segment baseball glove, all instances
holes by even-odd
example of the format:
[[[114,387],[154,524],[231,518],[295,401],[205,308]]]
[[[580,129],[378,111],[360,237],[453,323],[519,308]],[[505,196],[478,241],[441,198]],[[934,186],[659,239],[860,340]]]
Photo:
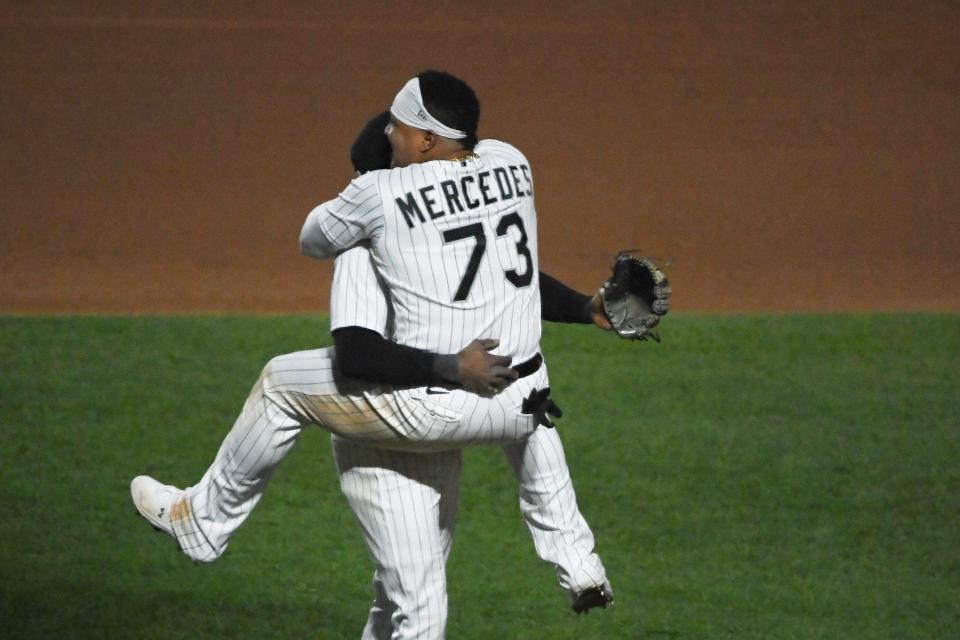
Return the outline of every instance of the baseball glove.
[[[660,336],[651,330],[668,311],[671,291],[667,277],[650,258],[638,257],[626,250],[617,255],[612,269],[613,273],[605,282],[598,292],[604,313],[614,329],[621,338],[632,340],[643,340],[652,339],[660,343]]]

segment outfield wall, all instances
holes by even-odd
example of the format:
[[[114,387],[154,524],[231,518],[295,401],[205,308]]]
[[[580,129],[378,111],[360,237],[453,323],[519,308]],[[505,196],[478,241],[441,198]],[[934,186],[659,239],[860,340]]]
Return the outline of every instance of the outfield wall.
[[[402,6],[385,3],[238,4],[144,9],[137,3],[49,3],[0,7],[0,312],[302,311],[326,308],[331,268],[299,256],[296,240],[305,212],[338,191],[350,177],[347,150],[356,130],[415,72],[428,66],[449,69],[473,83],[483,103],[482,135],[510,140],[526,152],[534,169],[540,218],[541,268],[586,291],[599,283],[615,250],[634,246],[672,259],[677,309],[705,311],[960,310],[960,234],[957,179],[960,174],[960,7],[947,2],[642,2],[482,4],[436,2]]]

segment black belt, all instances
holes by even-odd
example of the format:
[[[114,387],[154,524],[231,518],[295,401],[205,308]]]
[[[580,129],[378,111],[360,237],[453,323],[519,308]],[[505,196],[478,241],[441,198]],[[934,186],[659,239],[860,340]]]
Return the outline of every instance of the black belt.
[[[543,363],[543,356],[538,352],[535,356],[511,368],[517,372],[518,378],[524,378],[536,372],[540,368]]]

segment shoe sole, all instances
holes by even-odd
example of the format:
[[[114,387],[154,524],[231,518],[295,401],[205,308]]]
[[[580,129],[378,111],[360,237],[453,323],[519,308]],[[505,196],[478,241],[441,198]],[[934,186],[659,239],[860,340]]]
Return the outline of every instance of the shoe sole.
[[[581,614],[588,614],[590,610],[598,608],[605,608],[609,605],[613,606],[613,597],[601,587],[595,587],[586,590],[580,593],[571,607],[578,616]]]

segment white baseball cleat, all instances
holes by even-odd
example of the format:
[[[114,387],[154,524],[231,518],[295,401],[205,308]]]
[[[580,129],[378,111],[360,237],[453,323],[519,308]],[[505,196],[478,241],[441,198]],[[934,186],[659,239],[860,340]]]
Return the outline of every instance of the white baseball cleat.
[[[184,492],[176,487],[162,484],[149,476],[137,476],[132,481],[130,487],[132,500],[138,512],[155,528],[175,537],[171,521],[171,512],[173,508],[180,500]]]

